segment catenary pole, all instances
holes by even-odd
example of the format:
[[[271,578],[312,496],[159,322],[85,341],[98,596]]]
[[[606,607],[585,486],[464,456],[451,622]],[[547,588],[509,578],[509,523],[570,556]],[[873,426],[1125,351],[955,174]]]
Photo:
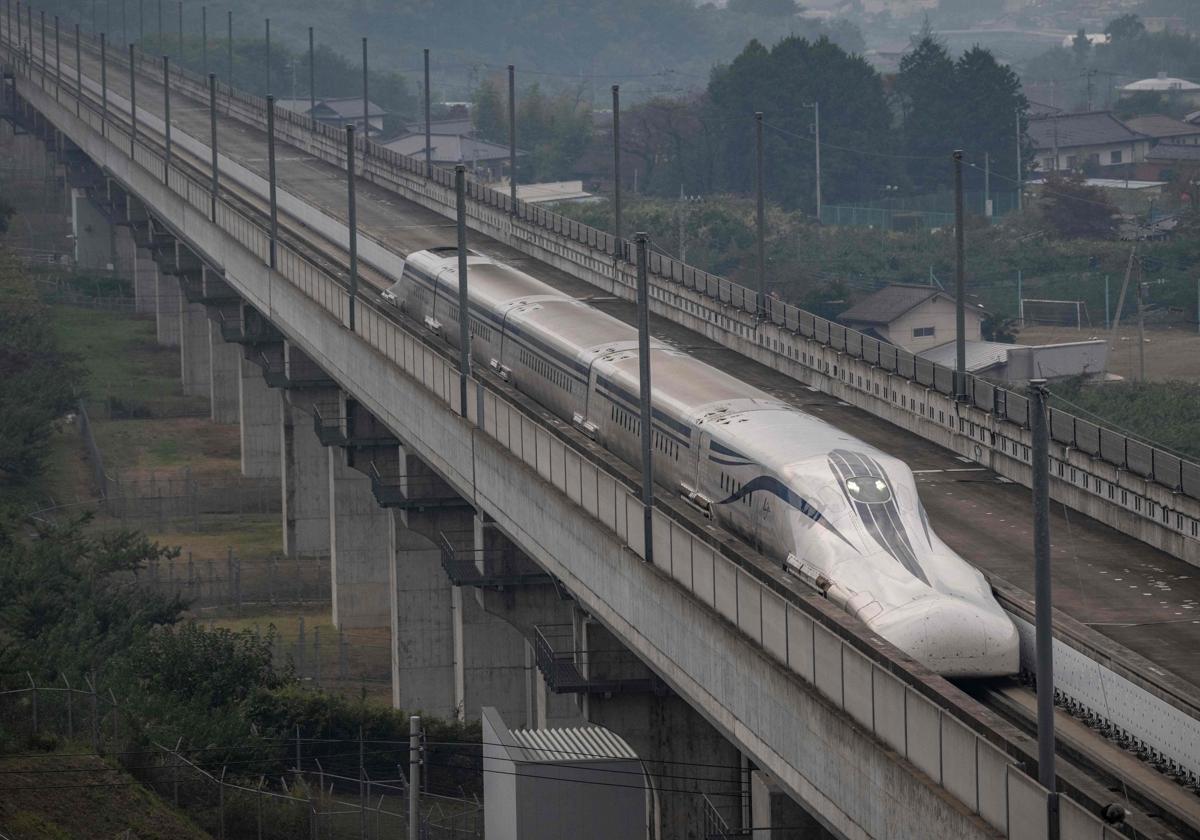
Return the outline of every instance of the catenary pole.
[[[137,130],[138,123],[137,112],[136,82],[135,44],[130,43],[128,47],[130,70],[129,86],[130,92],[130,123],[131,127],[130,144],[130,158],[136,158]]]
[[[275,141],[275,100],[272,94],[266,97],[267,103],[268,166],[270,227],[270,267],[277,268],[277,257],[278,226],[277,221],[277,183]]]
[[[639,364],[640,437],[641,449],[644,556],[646,562],[653,563],[653,536],[652,531],[654,496],[652,453],[653,431],[651,397],[652,391],[649,334],[648,249],[649,236],[644,232],[637,232],[635,236],[637,268],[637,309]]]
[[[763,113],[759,111],[754,113],[755,127],[755,151],[756,235],[756,265],[758,302],[756,315],[760,315],[766,308],[765,241],[764,155],[763,142]]]
[[[265,42],[266,64],[265,73],[266,71],[266,85],[265,92],[269,94],[272,92],[271,83],[271,33],[270,18],[265,18]]]
[[[508,65],[509,147],[510,207],[513,214],[517,213],[517,166],[516,143],[516,101],[515,78],[515,65]]]
[[[1047,804],[1052,836],[1057,836],[1057,796],[1056,792],[1052,604],[1049,504],[1049,440],[1046,379],[1031,379],[1029,392],[1032,441],[1032,490],[1034,514],[1036,694],[1038,757],[1038,782],[1050,793]]]
[[[219,192],[219,167],[217,114],[216,75],[211,73],[208,76],[210,119],[211,173],[211,206],[210,217],[212,221],[216,222],[218,196]]]
[[[171,164],[172,150],[170,105],[170,87],[169,58],[165,53],[162,58],[163,74],[164,108],[164,183],[169,183],[169,172]]]
[[[621,171],[620,150],[620,94],[619,85],[613,85],[611,89],[612,95],[613,168],[613,207],[614,221],[615,255],[618,259],[623,256],[622,241]]]
[[[178,59],[182,64],[184,57],[184,32],[183,21],[184,21],[182,0],[177,1],[178,54]]]
[[[75,93],[76,109],[77,117],[79,117],[81,112],[82,90],[82,78],[81,39],[80,24],[76,22],[74,26],[75,34],[75,52],[76,84]]]
[[[308,30],[309,58],[309,89],[310,109],[309,116],[312,117],[315,112],[315,47],[314,28],[310,26]]]
[[[961,401],[966,399],[965,307],[965,245],[963,183],[963,152],[957,149],[953,155],[955,171],[955,214],[956,282],[956,347],[955,392],[956,399]]]
[[[227,13],[227,84],[232,88],[234,84],[233,45],[233,13],[231,9]]]
[[[207,8],[206,6],[201,6],[201,31],[202,73],[206,78],[209,72],[208,65]]]
[[[346,131],[347,182],[349,232],[350,287],[348,316],[349,328],[353,332],[356,328],[356,305],[358,278],[357,255],[357,224],[355,188],[354,129],[353,124],[347,124]]]
[[[815,155],[816,181],[816,216],[818,224],[823,222],[822,200],[821,141],[820,118],[820,103],[815,101],[813,105],[814,115]]]
[[[368,91],[368,38],[362,37],[362,94],[363,116],[363,138],[364,148],[363,153],[364,165],[369,152],[370,123],[369,118]]]
[[[107,48],[106,33],[101,31],[100,36],[101,78],[102,97],[101,110],[101,120],[102,136],[106,136],[108,110],[107,105],[108,100],[107,79]]]
[[[467,252],[466,205],[466,178],[465,165],[459,162],[455,169],[457,248],[459,329],[460,381],[460,415],[467,418],[467,397],[468,381],[471,371],[471,352]]]
[[[424,77],[424,109],[426,177],[432,178],[431,118],[430,85],[430,51],[426,47],[423,51]]]

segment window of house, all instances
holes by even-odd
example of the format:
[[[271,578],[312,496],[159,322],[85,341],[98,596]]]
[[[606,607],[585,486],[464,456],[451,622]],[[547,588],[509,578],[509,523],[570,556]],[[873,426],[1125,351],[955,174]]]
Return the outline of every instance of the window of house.
[[[913,328],[912,332],[913,338],[930,337],[934,337],[935,333],[935,327],[930,326],[926,327]]]
[[[1053,171],[1056,169],[1055,162],[1054,158],[1045,158],[1042,162],[1042,166],[1043,170],[1048,171]]]
[[[1123,152],[1119,150],[1115,151],[1110,151],[1110,164],[1121,164],[1123,161]]]
[[[1074,170],[1078,167],[1079,161],[1078,156],[1074,155],[1068,155],[1066,161],[1066,168],[1070,170]]]

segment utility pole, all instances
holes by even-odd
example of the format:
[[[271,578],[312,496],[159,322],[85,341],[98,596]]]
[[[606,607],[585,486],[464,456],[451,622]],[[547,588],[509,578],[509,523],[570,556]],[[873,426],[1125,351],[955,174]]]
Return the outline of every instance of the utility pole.
[[[612,95],[612,109],[613,155],[613,177],[614,181],[613,190],[614,231],[615,243],[614,256],[618,258],[623,257],[621,244],[622,240],[621,172],[620,153],[620,102],[619,85],[613,85],[611,89]]]
[[[819,102],[813,102],[814,116],[815,154],[816,184],[816,216],[818,224],[822,224],[822,189],[821,156],[820,109]]]
[[[277,240],[278,236],[277,215],[277,188],[275,142],[275,99],[271,94],[266,97],[267,103],[268,166],[270,227],[270,265],[273,269],[277,267]]]
[[[355,185],[354,141],[354,128],[353,124],[347,124],[346,130],[347,181],[348,197],[350,284],[349,307],[349,327],[352,332],[356,329],[357,265],[357,227]]]
[[[649,337],[649,306],[647,262],[648,258],[648,234],[639,231],[635,236],[637,268],[637,300],[639,367],[640,438],[641,443],[644,556],[646,562],[653,563],[653,539],[652,528],[654,500],[652,453],[653,428],[651,398],[652,391]]]
[[[1146,382],[1145,365],[1145,358],[1144,299],[1146,284],[1144,280],[1139,279],[1137,291],[1138,346],[1138,356],[1139,370],[1138,381],[1142,383]]]
[[[955,170],[956,267],[956,351],[955,394],[958,401],[966,400],[965,306],[965,247],[963,177],[963,151],[957,149],[953,155]]]
[[[309,116],[314,118],[315,110],[315,53],[314,28],[310,26],[308,30],[309,58],[309,87],[310,109]]]
[[[1136,244],[1131,249],[1123,282],[1118,297],[1117,306],[1112,321],[1110,331],[1110,340],[1119,326],[1126,294],[1131,277],[1136,257]]]
[[[210,121],[211,165],[211,219],[215,224],[219,191],[219,171],[216,94],[216,75],[210,73],[208,77],[209,87]]]
[[[1032,438],[1032,490],[1034,514],[1036,696],[1037,708],[1038,782],[1049,792],[1047,805],[1052,837],[1057,837],[1058,803],[1056,790],[1054,701],[1052,585],[1050,564],[1049,473],[1049,440],[1046,379],[1031,379],[1029,389],[1029,403]]]
[[[1110,306],[1110,296],[1109,275],[1105,275],[1105,328],[1109,329],[1111,325]]]
[[[169,185],[169,171],[171,166],[172,152],[170,105],[169,62],[169,57],[164,53],[163,58],[164,123],[164,183]]]
[[[1019,110],[1015,111],[1016,119],[1016,165],[1017,207],[1018,211],[1023,210],[1023,167],[1021,143],[1021,116]]]
[[[426,47],[423,51],[424,75],[424,110],[425,132],[425,148],[426,178],[432,178],[431,118],[430,83],[430,51]]]
[[[756,209],[756,264],[758,284],[757,294],[758,302],[755,315],[760,318],[766,306],[765,249],[765,210],[764,187],[763,112],[759,111],[754,114],[755,127],[756,166],[755,171]]]
[[[517,210],[517,171],[516,148],[516,118],[515,87],[515,66],[511,64],[508,66],[509,146],[510,168],[510,198],[511,212],[515,214]]]
[[[420,753],[421,719],[418,715],[410,716],[409,745],[408,811],[408,840],[420,840],[419,823],[420,791]]]
[[[684,187],[681,182],[680,189],[678,212],[678,250],[680,262],[686,262],[685,251],[685,223],[684,212],[685,204]]]
[[[990,190],[990,152],[985,152],[984,188],[985,210],[985,216],[990,220],[993,216],[993,211]]]
[[[457,246],[458,294],[460,361],[460,416],[467,418],[467,399],[468,381],[471,371],[471,346],[468,285],[466,219],[466,173],[464,164],[458,163],[455,170]]]
[[[266,63],[266,93],[270,94],[272,92],[271,81],[271,49],[270,26],[270,18],[265,18],[265,41]]]
[[[1023,276],[1023,269],[1017,269],[1017,285],[1018,307],[1018,326],[1024,327],[1023,292],[1022,294]]]
[[[363,117],[364,125],[363,129],[364,147],[363,159],[365,164],[369,151],[370,121],[368,99],[368,37],[362,37],[362,81]]]

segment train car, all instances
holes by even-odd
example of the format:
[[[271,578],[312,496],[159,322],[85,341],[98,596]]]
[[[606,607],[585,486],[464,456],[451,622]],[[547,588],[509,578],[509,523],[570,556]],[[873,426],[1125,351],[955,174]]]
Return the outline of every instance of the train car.
[[[1006,675],[1018,671],[1018,640],[1015,627],[996,602],[983,576],[942,542],[929,525],[910,469],[901,461],[721,371],[659,341],[651,341],[653,453],[654,480],[738,535],[902,650],[941,675],[963,677]],[[468,256],[471,357],[632,465],[640,464],[641,444],[637,334],[632,327],[558,291],[519,270],[471,252]],[[383,296],[456,347],[459,327],[457,250],[452,247],[414,253],[407,258],[401,279]]]

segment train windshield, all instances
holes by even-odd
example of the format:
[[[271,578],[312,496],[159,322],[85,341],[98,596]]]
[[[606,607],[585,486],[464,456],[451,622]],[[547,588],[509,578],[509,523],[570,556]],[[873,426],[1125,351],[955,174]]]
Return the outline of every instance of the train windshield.
[[[853,476],[845,480],[845,487],[850,498],[855,501],[870,504],[877,504],[889,501],[892,496],[891,490],[887,483],[881,478],[873,476]]]

